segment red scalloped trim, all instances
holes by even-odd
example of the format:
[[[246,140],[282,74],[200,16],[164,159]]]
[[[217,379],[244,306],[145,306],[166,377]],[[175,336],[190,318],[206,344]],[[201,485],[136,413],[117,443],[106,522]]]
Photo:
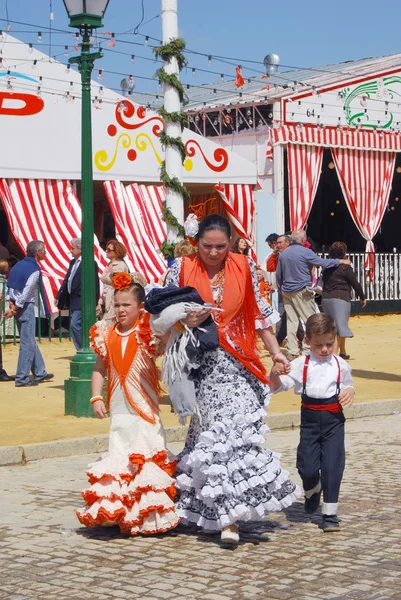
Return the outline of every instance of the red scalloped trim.
[[[126,510],[123,508],[118,509],[112,513],[108,512],[105,508],[101,507],[97,513],[96,518],[93,518],[90,513],[86,513],[82,515],[77,510],[76,513],[78,518],[81,523],[88,527],[99,525],[102,525],[106,522],[119,524],[121,519],[125,518]]]
[[[130,531],[132,527],[140,527],[143,523],[145,518],[149,517],[152,512],[157,512],[160,514],[164,514],[170,512],[175,511],[175,506],[165,508],[161,505],[159,506],[152,506],[140,511],[140,518],[132,521],[128,521],[124,520],[127,511],[123,508],[119,509],[113,512],[110,512],[106,509],[102,507],[98,510],[96,517],[92,517],[91,513],[80,514],[80,512],[76,511],[77,517],[82,524],[88,527],[92,527],[98,525],[102,525],[106,523],[119,525],[121,532],[128,533],[133,535],[159,533],[165,532],[176,527],[181,520],[177,518],[177,522],[169,527],[159,529],[134,532]]]
[[[129,495],[125,494],[118,495],[114,493],[107,495],[98,493],[92,489],[85,490],[81,492],[81,495],[87,505],[90,506],[99,500],[105,499],[111,502],[121,501],[124,506],[131,508],[136,503],[140,501],[143,494],[152,491],[155,493],[166,493],[171,500],[174,500],[176,493],[176,488],[174,483],[170,487],[158,490],[149,485],[139,488],[134,492],[129,492]]]
[[[103,478],[108,477],[117,482],[120,483],[120,479],[129,484],[134,478],[138,473],[133,474],[127,473],[118,474],[118,477],[110,473],[103,473],[98,476],[89,471],[87,472],[88,482],[92,485],[95,483],[101,482]]]

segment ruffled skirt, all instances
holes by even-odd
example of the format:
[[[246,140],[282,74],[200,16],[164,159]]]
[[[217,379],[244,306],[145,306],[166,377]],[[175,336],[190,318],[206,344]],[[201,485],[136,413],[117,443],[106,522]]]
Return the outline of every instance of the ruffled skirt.
[[[186,522],[192,522],[208,530],[217,531],[238,521],[261,520],[268,512],[279,511],[293,503],[299,495],[299,489],[289,478],[289,473],[281,468],[279,455],[262,447],[268,429],[264,422],[267,406],[270,396],[267,386],[263,385],[229,354],[220,348],[205,354],[196,385],[198,414],[192,418],[185,448],[179,459],[176,483],[178,491],[177,513]]]
[[[90,487],[81,493],[86,504],[84,508],[76,511],[79,521],[86,526],[107,525],[118,525],[121,531],[132,535],[161,533],[176,527],[180,520],[175,510],[174,499],[176,492],[173,476],[176,465],[175,457],[165,449],[163,429],[159,421],[154,425],[133,414],[119,414],[112,417],[108,454],[89,466],[87,473]]]

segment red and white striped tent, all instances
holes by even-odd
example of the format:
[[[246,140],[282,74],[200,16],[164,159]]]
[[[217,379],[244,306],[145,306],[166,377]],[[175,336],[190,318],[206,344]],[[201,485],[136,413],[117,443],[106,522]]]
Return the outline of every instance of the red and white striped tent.
[[[398,62],[380,71],[371,67],[371,72],[351,79],[345,75],[336,75],[336,82],[332,85],[327,84],[327,75],[321,75],[326,84],[319,87],[319,79],[310,91],[289,95],[281,100],[281,119],[270,129],[267,147],[266,156],[274,161],[275,149],[285,147],[287,152],[290,229],[305,228],[314,201],[321,173],[324,147],[330,149],[346,203],[355,225],[366,241],[366,252],[374,253],[373,238],[377,233],[388,203],[397,152],[401,152],[401,69]]]
[[[9,225],[20,247],[24,248],[29,239],[41,238],[47,243],[48,257],[42,268],[47,276],[47,289],[50,301],[66,271],[69,259],[69,240],[80,235],[80,207],[73,183],[80,180],[80,126],[81,110],[80,74],[42,53],[3,32],[0,78],[0,110],[3,142],[0,147],[0,167],[1,171],[0,200],[7,215]],[[93,171],[95,180],[103,181],[118,234],[128,248],[131,267],[142,271],[149,281],[157,279],[166,267],[157,250],[166,234],[165,225],[161,218],[161,207],[166,192],[160,184],[160,166],[165,155],[159,137],[165,123],[156,112],[148,110],[108,89],[105,81],[92,81]],[[254,208],[253,189],[257,182],[257,172],[255,164],[189,130],[183,130],[183,140],[185,145],[184,180],[186,184],[208,185],[210,190],[217,189],[237,232],[254,242]],[[107,262],[96,239],[94,249],[101,271]]]

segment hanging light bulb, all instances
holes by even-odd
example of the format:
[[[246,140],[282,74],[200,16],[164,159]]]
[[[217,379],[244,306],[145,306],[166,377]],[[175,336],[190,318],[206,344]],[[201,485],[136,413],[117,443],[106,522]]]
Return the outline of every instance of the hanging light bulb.
[[[198,114],[195,116],[195,121],[198,122],[199,122],[200,118]]]
[[[250,117],[252,113],[251,109],[249,107],[247,110],[247,116]]]
[[[248,120],[249,124],[249,125],[253,125],[253,120],[251,119]]]
[[[131,55],[130,61],[131,63],[134,62],[135,59],[135,55]]]
[[[70,90],[73,90],[74,88],[74,84],[72,80],[70,83]]]
[[[65,54],[67,57],[68,55],[68,45],[65,45],[64,55]]]
[[[218,121],[216,117],[213,122],[213,125],[216,126],[218,125]]]
[[[213,89],[213,94],[216,95],[217,94],[217,90],[215,89]]]
[[[103,79],[103,68],[99,68],[98,71],[98,79]]]
[[[42,33],[40,32],[38,32],[38,38],[37,38],[39,43],[43,42],[42,41]]]
[[[0,32],[0,39],[3,40],[4,39],[3,35],[3,31],[1,29]]]
[[[195,76],[196,70],[195,68],[192,68],[192,76]]]
[[[66,69],[66,73],[70,73],[71,65],[69,64],[67,64]]]
[[[190,89],[190,85],[188,83],[186,86],[187,91],[188,90]]]
[[[9,80],[7,83],[7,90],[11,93],[13,92],[13,88],[11,83]]]
[[[239,125],[242,125],[243,124],[243,120],[241,116],[238,120]]]
[[[163,87],[162,86],[162,83],[160,79],[158,81],[159,88]]]
[[[149,36],[145,36],[145,38],[144,45],[147,46],[149,41]]]
[[[33,44],[31,43],[29,43],[29,50],[28,48],[29,53],[33,53]]]
[[[104,90],[103,86],[100,86],[99,91],[99,95],[103,95],[104,94]]]
[[[224,79],[224,74],[222,73],[220,77],[222,82]]]
[[[65,92],[64,96],[63,96],[66,103],[68,103],[70,99],[70,92],[68,91],[66,92]]]
[[[32,64],[32,68],[31,66],[32,69],[36,69],[37,61],[36,59],[35,59]]]
[[[40,97],[41,95],[41,86],[38,86],[37,89],[37,96]]]
[[[210,54],[208,57],[208,64],[211,64],[212,60],[212,56]]]

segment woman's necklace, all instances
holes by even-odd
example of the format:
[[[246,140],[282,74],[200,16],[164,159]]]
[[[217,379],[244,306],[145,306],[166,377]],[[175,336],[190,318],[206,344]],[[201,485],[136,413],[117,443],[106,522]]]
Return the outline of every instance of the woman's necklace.
[[[215,308],[220,308],[223,300],[225,279],[225,267],[223,263],[223,266],[219,272],[210,280],[210,284],[212,288],[213,304]],[[218,313],[213,315],[214,320],[217,322],[222,314]]]
[[[115,328],[115,332],[118,333],[116,334],[122,337],[126,337],[128,336],[135,330],[136,326],[135,324],[130,330],[123,332],[118,329],[118,323]]]

